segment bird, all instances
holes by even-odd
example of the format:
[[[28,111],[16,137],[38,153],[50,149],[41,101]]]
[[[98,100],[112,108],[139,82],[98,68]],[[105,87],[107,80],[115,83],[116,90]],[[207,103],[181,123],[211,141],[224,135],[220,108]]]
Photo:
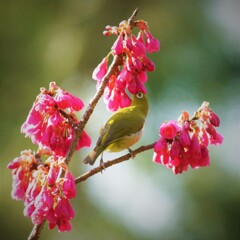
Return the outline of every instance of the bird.
[[[133,97],[131,105],[128,107],[123,108],[119,110],[114,114],[109,119],[101,129],[99,135],[98,139],[94,148],[82,162],[86,164],[93,165],[100,154],[103,156],[103,151],[114,152],[119,152],[128,149],[132,156],[132,150],[129,148],[133,145],[138,142],[141,137],[146,117],[147,117],[149,105],[148,104],[148,99],[146,94],[142,92],[137,92]],[[103,163],[102,156],[99,164]]]

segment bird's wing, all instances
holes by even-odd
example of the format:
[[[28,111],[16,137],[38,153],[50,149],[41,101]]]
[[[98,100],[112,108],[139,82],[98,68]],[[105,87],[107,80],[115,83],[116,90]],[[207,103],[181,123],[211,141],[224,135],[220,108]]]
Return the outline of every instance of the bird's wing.
[[[135,133],[142,129],[143,125],[144,125],[145,117],[143,116],[139,113],[137,117],[133,120],[132,117],[133,112],[133,108],[129,108],[127,109],[123,109],[112,116],[105,125],[101,133],[97,142],[97,146],[98,145],[100,144],[105,146],[106,147],[111,143],[121,138]]]

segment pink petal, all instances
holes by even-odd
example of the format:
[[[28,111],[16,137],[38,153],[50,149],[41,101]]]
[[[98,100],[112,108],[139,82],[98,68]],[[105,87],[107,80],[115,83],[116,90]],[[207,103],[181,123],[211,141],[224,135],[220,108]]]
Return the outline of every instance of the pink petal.
[[[165,138],[161,137],[160,138],[154,146],[154,152],[161,153],[163,153],[167,151],[168,149],[167,142]]]
[[[217,114],[212,111],[210,111],[209,119],[211,124],[216,127],[219,127],[220,125],[220,119]]]
[[[172,139],[176,136],[177,132],[181,130],[181,129],[178,125],[176,121],[169,121],[165,123],[164,123],[160,126],[160,130],[159,132],[161,136],[167,139]]]
[[[67,220],[61,220],[63,221],[58,221],[57,224],[59,232],[62,232],[71,231],[72,227],[69,221]]]
[[[122,34],[120,34],[117,39],[114,43],[112,47],[112,49],[114,53],[115,54],[117,55],[122,53],[123,49],[123,38]]]
[[[133,48],[132,50],[134,53],[135,54],[139,57],[140,56],[146,55],[146,48],[142,41],[140,40],[139,40],[133,36],[132,35],[133,44]]]
[[[120,93],[117,91],[112,91],[111,96],[108,101],[108,109],[111,111],[117,111],[119,107],[120,103]]]
[[[199,162],[199,166],[204,167],[204,166],[208,166],[210,165],[210,161],[208,148],[204,145],[201,145],[201,158]]]
[[[138,79],[143,83],[145,83],[147,80],[147,75],[146,71],[142,71],[138,73]]]
[[[65,196],[65,197],[70,199],[76,197],[76,186],[75,184],[73,175],[68,171],[65,175],[63,185],[63,192]]]
[[[108,69],[108,58],[107,57],[103,58],[103,59],[94,70],[92,76],[93,79],[96,80],[101,81],[106,74]]]
[[[148,57],[144,56],[142,56],[142,62],[143,66],[147,71],[151,72],[155,70],[155,66],[154,62],[149,59]]]
[[[55,96],[55,99],[59,108],[61,109],[65,109],[68,108],[72,111],[77,111],[81,110],[84,106],[84,104],[82,100],[71,94],[66,91],[62,90],[63,89],[58,89],[58,90]]]
[[[173,159],[177,158],[179,156],[180,150],[181,147],[179,142],[175,140],[174,140],[171,145],[170,152],[170,157]]]
[[[77,150],[78,150],[83,147],[90,147],[91,145],[91,139],[89,135],[84,131],[83,131],[79,139],[78,146],[77,145]]]
[[[160,44],[159,40],[155,39],[150,33],[149,31],[146,31],[146,46],[149,53],[155,52],[159,51],[160,45]]]
[[[180,141],[181,145],[185,148],[189,148],[189,147],[191,143],[190,135],[189,134],[187,130],[183,129],[180,133]]]

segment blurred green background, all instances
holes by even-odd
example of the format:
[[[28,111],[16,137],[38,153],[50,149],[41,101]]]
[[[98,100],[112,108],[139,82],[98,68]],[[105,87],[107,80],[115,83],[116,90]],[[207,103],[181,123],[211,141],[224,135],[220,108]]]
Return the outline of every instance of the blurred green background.
[[[209,101],[213,110],[220,115],[222,122],[219,132],[225,136],[224,145],[211,148],[211,166],[175,176],[169,169],[152,163],[152,151],[137,156],[134,160],[115,166],[83,183],[78,185],[78,197],[72,201],[77,214],[72,222],[73,230],[67,233],[59,233],[56,229],[50,232],[46,225],[40,238],[49,240],[60,239],[74,240],[75,239],[137,240],[182,239],[187,240],[238,239],[240,232],[240,212],[239,208],[240,196],[239,182],[240,178],[240,154],[239,150],[240,118],[240,70],[239,15],[240,5],[238,0],[206,0],[198,1],[184,0],[180,1],[158,0],[149,1],[75,0],[23,1],[0,1],[0,107],[1,111],[0,136],[0,202],[1,212],[0,239],[26,239],[32,228],[30,220],[22,216],[23,203],[12,200],[10,195],[11,187],[11,173],[5,166],[24,149],[37,149],[20,132],[21,125],[24,121],[41,86],[48,87],[49,81],[56,81],[58,85],[80,97],[87,103],[95,93],[95,83],[91,78],[92,71],[98,63],[108,52],[114,40],[113,36],[105,38],[101,33],[106,25],[117,25],[122,19],[127,19],[135,8],[139,7],[138,19],[143,19],[148,22],[153,35],[161,41],[161,51],[150,56],[156,63],[156,71],[150,74],[147,85],[150,101],[150,110],[143,137],[136,147],[156,141],[158,137],[158,127],[163,121],[177,118],[184,109],[192,113],[205,100]],[[106,113],[102,99],[87,126],[87,130],[95,142],[98,130],[111,113]],[[76,177],[88,169],[80,162],[90,149],[85,149],[75,155],[70,167]],[[106,159],[113,159],[116,155],[106,154]]]

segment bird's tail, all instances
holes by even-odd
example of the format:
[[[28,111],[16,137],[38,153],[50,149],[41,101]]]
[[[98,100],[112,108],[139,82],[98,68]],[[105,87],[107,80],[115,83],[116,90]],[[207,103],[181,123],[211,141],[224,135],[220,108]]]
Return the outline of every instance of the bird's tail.
[[[95,149],[89,153],[87,157],[83,160],[83,163],[93,165],[95,162],[97,158],[100,154],[98,150],[97,152]]]

